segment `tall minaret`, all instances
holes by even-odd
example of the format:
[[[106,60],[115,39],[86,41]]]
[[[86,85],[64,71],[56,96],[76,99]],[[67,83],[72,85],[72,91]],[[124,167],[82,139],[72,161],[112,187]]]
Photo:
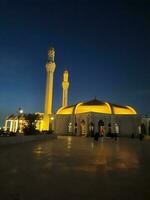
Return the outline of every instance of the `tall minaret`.
[[[62,103],[63,108],[65,105],[65,107],[68,106],[68,90],[69,86],[68,77],[69,75],[67,70],[65,70],[63,76],[62,86],[63,90]]]
[[[55,55],[55,51],[54,48],[50,48],[50,50],[48,52],[48,62],[46,64],[47,78],[46,82],[46,86],[45,103],[44,120],[44,130],[49,130],[49,120],[50,116],[48,115],[52,114],[52,108],[53,92],[53,77],[56,66],[54,59]]]

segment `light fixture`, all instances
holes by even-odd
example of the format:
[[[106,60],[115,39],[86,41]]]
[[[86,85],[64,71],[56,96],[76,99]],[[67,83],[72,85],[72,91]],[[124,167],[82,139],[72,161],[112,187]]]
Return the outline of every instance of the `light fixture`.
[[[49,118],[52,120],[54,120],[54,117]]]

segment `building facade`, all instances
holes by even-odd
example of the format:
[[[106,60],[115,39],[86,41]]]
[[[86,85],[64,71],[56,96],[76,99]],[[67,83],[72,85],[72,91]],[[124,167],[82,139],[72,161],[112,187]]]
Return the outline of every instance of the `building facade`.
[[[54,48],[50,48],[48,52],[48,60],[46,64],[47,79],[46,82],[45,102],[44,107],[44,113],[40,113],[40,119],[36,121],[36,128],[40,131],[49,131],[54,130],[56,134],[65,135],[83,135],[90,136],[96,132],[99,132],[100,130],[105,134],[114,133],[118,133],[121,135],[129,135],[133,133],[138,133],[139,128],[142,122],[141,120],[141,116],[137,114],[134,108],[128,106],[124,106],[101,101],[96,99],[87,102],[77,103],[78,104],[68,106],[68,103],[69,73],[66,69],[63,74],[62,85],[62,105],[60,109],[55,113],[54,113],[52,109],[53,101],[53,86],[54,72],[56,67],[55,60],[55,52]],[[22,132],[23,126],[27,123],[23,115],[12,115],[7,117],[5,124],[5,129],[14,132]],[[143,117],[143,123],[147,123],[147,128],[149,123]]]
[[[131,135],[132,133],[136,134],[138,133],[138,129],[141,124],[141,118],[136,112],[134,109],[128,106],[122,106],[104,102],[95,99],[84,103],[79,103],[75,105],[71,106],[65,107],[60,108],[55,116],[55,130],[56,134],[63,135],[80,135],[91,136],[96,132],[100,132],[102,128],[103,129],[104,135],[109,135],[111,133],[118,133],[123,136],[126,135]]]

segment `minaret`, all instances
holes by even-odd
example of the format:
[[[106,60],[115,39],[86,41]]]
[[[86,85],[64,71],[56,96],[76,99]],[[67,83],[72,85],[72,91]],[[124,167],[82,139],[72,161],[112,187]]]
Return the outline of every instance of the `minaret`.
[[[62,86],[63,90],[62,102],[62,106],[64,107],[68,106],[68,90],[69,86],[68,77],[69,75],[67,70],[65,70],[63,76]]]
[[[49,122],[50,114],[52,114],[52,108],[53,92],[53,77],[56,66],[54,59],[55,55],[55,51],[54,48],[50,48],[50,50],[48,52],[48,62],[46,64],[47,78],[46,82],[46,86],[45,103],[44,120],[44,130],[49,130]]]

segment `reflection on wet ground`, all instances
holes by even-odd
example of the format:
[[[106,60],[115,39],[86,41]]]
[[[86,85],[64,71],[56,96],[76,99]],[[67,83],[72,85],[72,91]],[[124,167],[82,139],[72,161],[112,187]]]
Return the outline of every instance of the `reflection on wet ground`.
[[[101,198],[114,200],[125,199],[150,199],[150,148],[150,141],[142,141],[122,138],[117,141],[107,138],[103,141],[95,142],[90,138],[72,137],[58,137],[58,139],[46,141],[26,143],[28,144],[11,145],[0,147],[0,183],[1,199],[13,199],[17,200],[22,199],[39,199],[43,200],[50,199],[59,199],[64,200],[71,199],[84,199],[88,200],[99,199]]]

